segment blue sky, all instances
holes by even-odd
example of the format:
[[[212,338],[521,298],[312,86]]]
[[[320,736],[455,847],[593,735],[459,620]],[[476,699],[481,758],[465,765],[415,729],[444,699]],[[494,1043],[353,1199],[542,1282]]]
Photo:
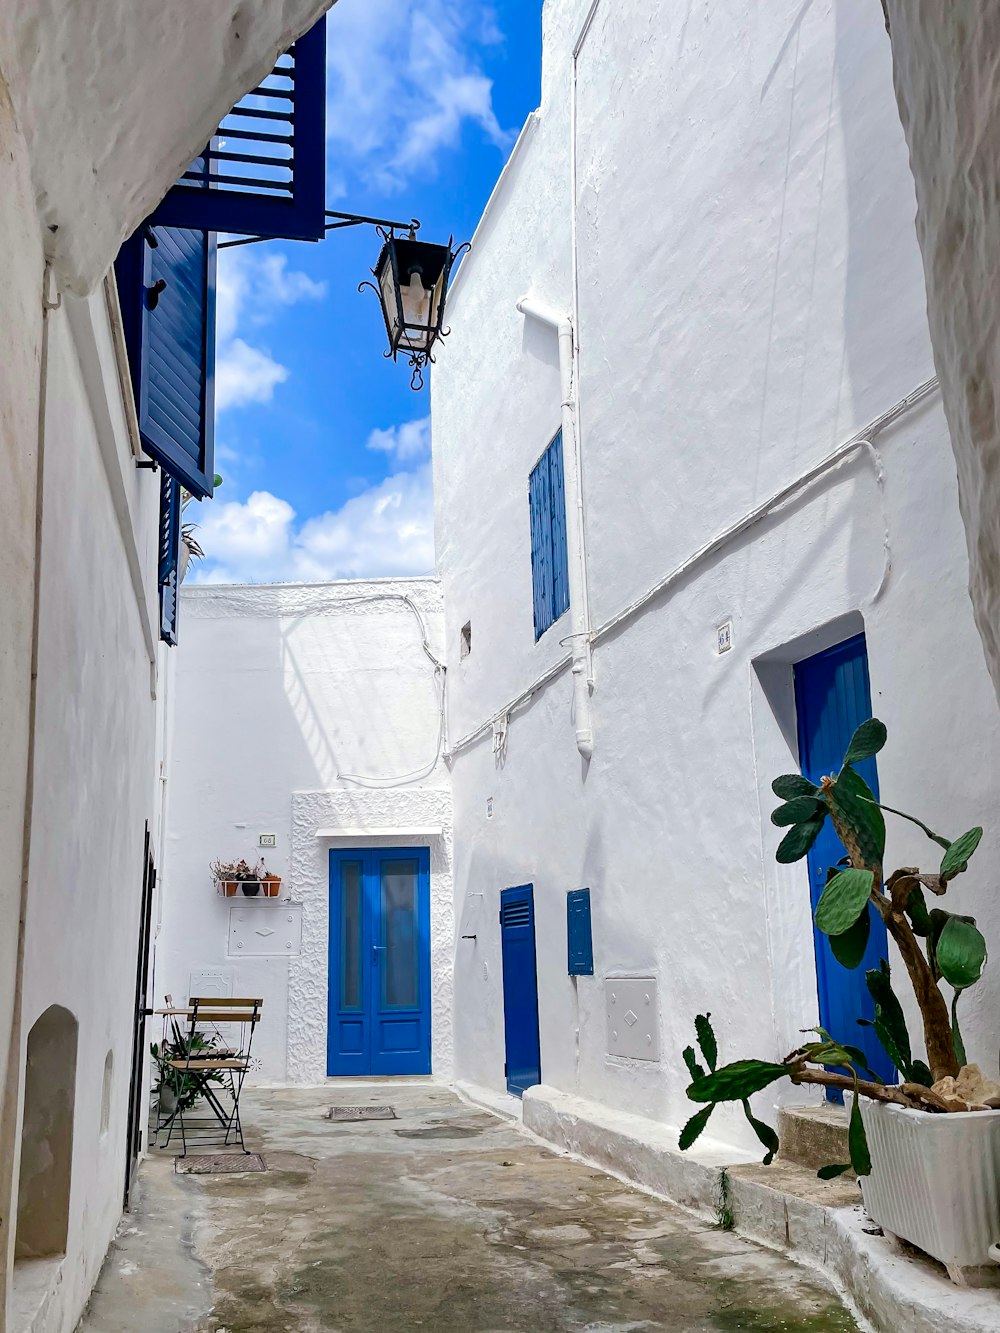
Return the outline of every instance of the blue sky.
[[[199,581],[271,581],[430,572],[434,561],[429,449],[429,393],[410,391],[408,368],[384,359],[385,335],[375,295],[356,291],[377,257],[380,240],[372,228],[336,232],[318,245],[270,242],[220,252],[216,465],[225,482],[213,501],[189,510],[207,557],[194,574]],[[427,239],[469,239],[519,129],[539,100],[541,0],[497,0],[491,5],[458,0],[339,0],[328,16],[328,207],[401,219],[417,216]]]

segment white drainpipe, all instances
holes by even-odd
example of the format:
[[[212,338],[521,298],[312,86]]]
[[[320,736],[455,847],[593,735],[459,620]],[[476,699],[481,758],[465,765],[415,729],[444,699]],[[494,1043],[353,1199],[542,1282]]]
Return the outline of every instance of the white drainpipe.
[[[552,327],[558,332],[561,393],[561,420],[564,451],[564,482],[567,513],[567,545],[575,731],[577,748],[585,759],[590,760],[594,748],[591,707],[593,681],[583,499],[581,479],[581,456],[575,396],[575,346],[573,321],[569,314],[555,310],[528,295],[517,302],[518,311]]]

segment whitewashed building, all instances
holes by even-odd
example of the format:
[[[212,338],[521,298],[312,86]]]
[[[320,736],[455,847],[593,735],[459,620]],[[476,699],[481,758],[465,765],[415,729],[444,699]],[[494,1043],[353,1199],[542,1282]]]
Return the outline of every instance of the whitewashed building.
[[[812,705],[826,673],[887,723],[890,742],[877,761],[882,798],[952,832],[986,826],[981,859],[953,897],[993,940],[1000,928],[997,752],[1000,720],[967,590],[969,571],[952,455],[928,332],[913,183],[893,91],[892,52],[877,4],[691,6],[546,0],[541,107],[527,122],[449,296],[449,337],[433,377],[433,450],[439,569],[444,591],[455,854],[455,1068],[458,1081],[498,1090],[537,1082],[589,1104],[681,1125],[689,1115],[682,1058],[696,1012],[712,1011],[725,1057],[780,1058],[845,997],[816,960],[807,865],[776,866],[770,779],[784,771],[836,762],[818,751]],[[964,1010],[969,1056],[995,1072],[999,976],[991,970]],[[893,825],[887,854],[894,864],[932,860],[920,832]],[[748,1144],[739,1108],[712,1121],[717,1137]],[[537,1036],[528,996],[537,970]]]
[[[409,578],[315,584],[186,586],[181,598],[184,632],[170,694],[172,746],[168,773],[169,813],[163,874],[164,902],[156,955],[155,998],[212,995],[261,997],[265,1015],[253,1047],[260,1064],[251,1077],[264,1083],[321,1084],[329,1075],[390,1073],[452,1075],[452,846],[450,781],[444,758],[443,608],[436,578]],[[221,896],[209,868],[211,862],[245,860],[252,868],[259,858],[283,878],[280,895]]]
[[[9,0],[0,11],[0,499],[0,914],[0,1329],[63,1332],[75,1328],[119,1219],[138,1144],[133,1093],[144,1084],[144,1042],[135,1012],[142,1007],[143,907],[159,857],[165,654],[160,632],[173,627],[173,605],[161,547],[163,469],[153,472],[147,405],[133,392],[128,323],[145,301],[140,278],[117,287],[112,269],[122,243],[150,215],[232,106],[328,7],[320,0],[199,6],[138,0],[128,4],[39,6],[31,0]],[[203,375],[197,390],[202,426],[211,409]],[[167,564],[178,556],[176,527],[166,545]]]

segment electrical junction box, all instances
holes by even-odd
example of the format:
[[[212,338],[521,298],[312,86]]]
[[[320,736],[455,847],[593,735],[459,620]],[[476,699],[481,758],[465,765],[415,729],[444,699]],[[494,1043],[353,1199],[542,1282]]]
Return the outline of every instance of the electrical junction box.
[[[630,1059],[659,1061],[659,1022],[657,980],[653,977],[607,977],[605,983],[608,1055]]]
[[[230,909],[229,935],[227,952],[229,957],[293,957],[301,954],[302,921],[302,904],[282,903],[269,906],[265,901],[254,907],[234,907]]]

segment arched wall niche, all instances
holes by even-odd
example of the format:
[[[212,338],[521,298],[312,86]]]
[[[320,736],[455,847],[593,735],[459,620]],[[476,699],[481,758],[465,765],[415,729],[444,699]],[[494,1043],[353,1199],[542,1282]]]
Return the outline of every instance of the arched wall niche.
[[[58,1005],[52,1005],[36,1021],[28,1035],[24,1082],[24,1093],[15,1248],[15,1259],[37,1259],[65,1254],[68,1229],[71,1182],[78,1025],[73,1013]]]

